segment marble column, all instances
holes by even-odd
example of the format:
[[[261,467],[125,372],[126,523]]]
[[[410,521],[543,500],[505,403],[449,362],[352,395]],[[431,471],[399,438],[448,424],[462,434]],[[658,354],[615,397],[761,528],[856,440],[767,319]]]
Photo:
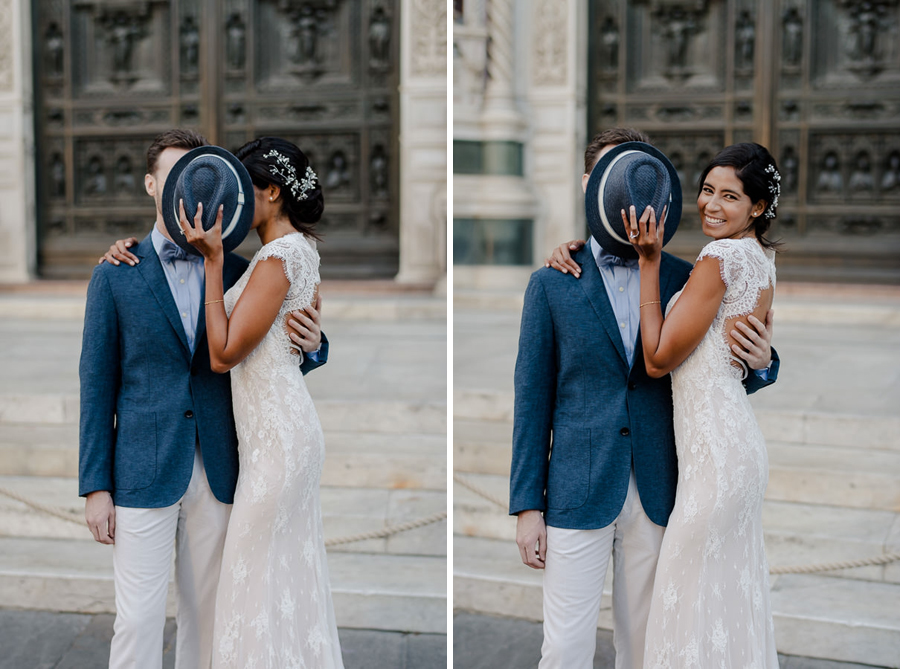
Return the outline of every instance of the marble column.
[[[587,4],[578,0],[534,0],[526,29],[526,43],[530,45],[529,59],[529,82],[527,100],[530,109],[531,131],[532,180],[535,185],[540,205],[536,216],[535,255],[534,261],[536,266],[559,244],[576,237],[583,238],[585,226],[580,178],[583,173],[583,154],[587,139]]]
[[[4,203],[0,208],[0,283],[15,283],[27,281],[35,276],[36,268],[35,197],[34,168],[33,97],[31,50],[31,5],[29,0],[0,0],[0,199]]]
[[[447,121],[447,0],[401,0],[400,149],[400,269],[395,279],[398,283],[431,285],[442,291],[446,283]]]

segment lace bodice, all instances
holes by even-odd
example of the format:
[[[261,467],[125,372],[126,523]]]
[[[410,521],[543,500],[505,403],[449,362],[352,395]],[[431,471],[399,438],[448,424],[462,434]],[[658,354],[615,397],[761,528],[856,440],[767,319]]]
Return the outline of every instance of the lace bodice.
[[[664,538],[657,570],[646,640],[645,668],[660,669],[704,668],[771,669],[778,666],[769,596],[768,569],[764,550],[761,511],[769,472],[766,445],[741,382],[741,371],[733,365],[724,330],[729,319],[753,312],[762,291],[775,284],[774,258],[752,239],[714,241],[706,245],[698,258],[717,257],[726,291],[717,315],[700,344],[672,374],[674,423],[679,472],[675,504]],[[667,313],[678,299],[677,293],[669,303]]]

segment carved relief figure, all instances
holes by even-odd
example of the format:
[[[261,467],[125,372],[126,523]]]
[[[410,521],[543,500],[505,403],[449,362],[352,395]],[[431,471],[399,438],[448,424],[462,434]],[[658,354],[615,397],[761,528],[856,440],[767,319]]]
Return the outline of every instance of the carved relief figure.
[[[116,164],[116,173],[114,179],[114,185],[116,193],[133,193],[135,190],[135,178],[133,172],[131,159],[126,155],[121,155]]]
[[[185,17],[181,30],[181,48],[182,70],[187,73],[196,73],[198,69],[199,57],[199,44],[200,40],[199,31],[193,17],[189,15]]]
[[[315,65],[317,61],[318,35],[318,24],[313,9],[309,4],[304,4],[297,18],[293,34],[296,39],[293,60],[297,65]]]
[[[687,59],[688,49],[692,35],[698,31],[698,24],[693,15],[682,8],[676,6],[662,13],[660,17],[663,23],[663,34],[666,40],[669,70],[676,73],[684,71],[687,65]]]
[[[873,3],[867,2],[862,2],[854,14],[854,22],[852,29],[855,35],[854,51],[851,57],[857,60],[874,60],[876,55],[876,41],[878,30],[879,13]]]
[[[794,149],[791,145],[785,148],[780,164],[782,175],[781,185],[786,193],[792,193],[796,191],[798,175],[799,162]]]
[[[384,150],[383,146],[379,144],[375,146],[370,161],[371,184],[373,192],[376,197],[382,197],[387,195],[388,183],[387,157]]]
[[[45,64],[48,75],[58,76],[63,74],[63,65],[64,43],[63,36],[58,25],[55,23],[50,23],[45,34]]]
[[[603,67],[608,70],[616,70],[618,66],[619,40],[619,31],[612,17],[608,15],[605,19],[600,31],[603,57]]]
[[[868,152],[864,150],[857,154],[848,184],[851,191],[854,192],[874,190],[875,186],[874,178],[871,172],[871,160]]]
[[[803,27],[802,20],[796,7],[792,7],[785,13],[783,21],[782,54],[785,64],[793,66],[799,65],[802,57]]]
[[[325,185],[327,189],[336,189],[350,183],[351,176],[346,156],[343,151],[337,150],[331,156],[328,171],[325,178]]]
[[[888,156],[884,174],[881,183],[881,190],[885,192],[900,190],[900,151],[894,150]]]
[[[369,31],[369,41],[370,63],[371,68],[377,70],[383,70],[389,68],[390,56],[390,22],[382,6],[378,6],[374,11],[370,22]]]
[[[737,21],[735,33],[736,45],[736,65],[739,70],[751,70],[753,67],[753,62],[755,39],[755,27],[749,11],[743,9]]]
[[[87,169],[88,175],[85,191],[86,195],[104,195],[107,190],[107,180],[104,171],[102,159],[95,155],[90,158]]]
[[[832,192],[840,192],[843,186],[839,160],[837,153],[833,151],[829,151],[824,156],[816,186],[816,190],[823,193]]]
[[[113,80],[129,79],[133,71],[133,54],[136,41],[143,36],[143,31],[137,17],[130,17],[124,12],[118,12],[110,19],[108,15],[101,19],[108,27],[108,35],[107,40],[111,47],[111,60]]]
[[[240,14],[236,12],[230,15],[226,25],[226,57],[228,66],[232,69],[239,70],[244,68],[245,60],[246,36],[246,28]]]
[[[52,157],[50,167],[51,197],[65,197],[65,166],[60,153],[54,153]]]

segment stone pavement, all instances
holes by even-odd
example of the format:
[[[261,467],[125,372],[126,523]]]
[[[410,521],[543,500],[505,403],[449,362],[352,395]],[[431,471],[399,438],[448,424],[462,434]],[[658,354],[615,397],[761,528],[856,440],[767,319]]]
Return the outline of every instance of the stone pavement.
[[[520,619],[458,612],[454,617],[454,669],[531,669],[538,666],[542,641],[541,624]],[[852,664],[801,657],[779,655],[780,669],[872,669],[871,665]],[[594,669],[611,669],[614,665],[615,657],[612,632],[598,629]]]
[[[774,344],[782,359],[778,383],[750,397],[767,441],[770,469],[763,518],[769,563],[776,567],[870,558],[900,550],[900,288],[872,286],[823,286],[780,283],[776,294]],[[454,358],[454,469],[467,481],[504,502],[507,498],[511,449],[513,382],[522,292],[458,290],[454,292],[454,350],[468,352]],[[789,574],[772,577],[772,597],[778,649],[786,655],[900,668],[900,562],[810,574]],[[457,611],[512,617],[534,623],[541,619],[541,575],[521,565],[514,543],[515,523],[501,506],[456,483],[454,487],[454,606]],[[609,575],[598,628],[611,630]],[[455,629],[454,648],[468,646],[471,628]]]
[[[0,609],[0,669],[96,669],[107,666],[114,616],[109,614],[94,615],[55,613],[40,611],[13,611]],[[446,636],[441,634],[415,634],[348,629],[341,628],[339,632],[345,669],[445,669],[447,661]],[[165,628],[163,669],[173,669],[175,661],[175,640],[176,628],[174,619],[169,619]]]

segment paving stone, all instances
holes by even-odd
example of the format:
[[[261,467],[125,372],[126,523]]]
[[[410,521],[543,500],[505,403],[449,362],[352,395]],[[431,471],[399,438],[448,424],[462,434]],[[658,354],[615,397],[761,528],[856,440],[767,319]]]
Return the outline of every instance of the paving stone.
[[[461,611],[454,613],[454,669],[520,669],[537,667],[539,661],[542,641],[542,624],[513,618],[490,616]],[[854,664],[779,654],[780,669],[876,669],[871,665]],[[598,630],[594,669],[609,669],[614,666],[615,652],[611,631]]]
[[[114,615],[88,615],[0,609],[0,669],[94,669],[107,666],[113,629]],[[446,634],[412,634],[338,628],[345,669],[436,669],[446,667]],[[176,625],[171,617],[165,623],[163,669],[174,669]]]

